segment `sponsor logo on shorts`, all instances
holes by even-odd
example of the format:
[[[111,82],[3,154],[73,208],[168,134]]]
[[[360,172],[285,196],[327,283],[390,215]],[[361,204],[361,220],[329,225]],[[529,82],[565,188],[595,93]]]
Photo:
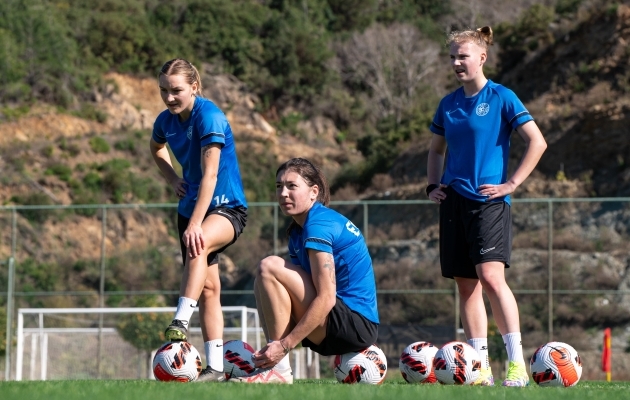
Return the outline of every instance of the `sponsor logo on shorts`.
[[[482,255],[487,253],[491,251],[496,249],[496,247],[490,247],[492,248],[484,249],[483,248],[480,250],[480,254],[482,254]]]

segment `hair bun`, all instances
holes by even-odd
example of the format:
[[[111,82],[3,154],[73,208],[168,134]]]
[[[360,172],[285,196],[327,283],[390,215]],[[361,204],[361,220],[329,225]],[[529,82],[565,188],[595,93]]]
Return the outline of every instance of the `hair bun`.
[[[478,32],[483,40],[489,45],[493,45],[493,32],[491,27],[489,26],[484,26],[476,29],[476,32]]]

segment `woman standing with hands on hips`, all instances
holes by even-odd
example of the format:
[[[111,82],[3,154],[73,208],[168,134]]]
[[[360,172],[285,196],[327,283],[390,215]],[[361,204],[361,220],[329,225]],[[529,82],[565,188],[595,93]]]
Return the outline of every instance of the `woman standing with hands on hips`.
[[[300,343],[322,355],[334,355],[363,350],[377,341],[379,320],[377,307],[375,279],[371,260],[364,238],[358,228],[344,216],[327,207],[330,197],[326,178],[315,165],[303,158],[293,158],[281,165],[276,172],[276,197],[282,212],[293,219],[288,229],[290,262],[274,255],[263,259],[257,267],[254,289],[259,317],[268,344],[254,354],[255,370],[245,377],[231,378],[231,382],[254,383],[293,383],[293,377],[289,362],[289,351]]]
[[[468,30],[451,33],[448,38],[452,70],[462,86],[441,100],[430,129],[433,133],[428,159],[428,186],[426,191],[430,200],[440,205],[440,259],[442,275],[455,280],[461,300],[460,307],[462,323],[468,341],[485,360],[477,385],[493,385],[494,381],[488,358],[487,328],[488,322],[482,291],[488,296],[494,318],[501,333],[508,353],[509,366],[503,386],[526,386],[529,382],[522,349],[518,307],[514,296],[505,279],[504,270],[509,267],[512,237],[511,226],[510,195],[532,172],[547,146],[540,130],[523,104],[511,90],[486,78],[483,72],[483,66],[487,59],[488,46],[494,42],[491,28],[487,26],[476,30]],[[526,149],[514,173],[508,177],[508,160],[511,134],[514,129],[526,142]],[[444,164],[447,147],[448,155]]]
[[[207,365],[199,377],[198,381],[214,381],[223,380],[223,330],[224,324],[220,300],[220,284],[218,264],[218,254],[235,242],[245,226],[247,218],[247,205],[242,184],[231,128],[223,112],[211,101],[201,97],[202,86],[199,73],[191,63],[182,59],[173,59],[163,65],[158,76],[161,97],[167,108],[156,118],[150,144],[150,151],[157,165],[179,199],[178,212],[178,228],[184,268],[180,289],[180,295],[174,319],[165,332],[166,340],[186,342],[189,322],[195,308],[198,304]],[[178,176],[173,167],[166,143],[170,146],[175,157],[182,167],[183,177]]]

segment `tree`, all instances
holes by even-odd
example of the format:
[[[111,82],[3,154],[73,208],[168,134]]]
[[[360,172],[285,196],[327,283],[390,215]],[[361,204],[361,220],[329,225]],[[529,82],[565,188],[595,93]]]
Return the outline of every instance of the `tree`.
[[[406,109],[411,106],[419,88],[424,84],[429,84],[425,81],[434,70],[439,52],[439,45],[423,37],[417,28],[406,24],[397,24],[387,27],[379,24],[375,24],[362,33],[356,33],[348,40],[338,47],[337,55],[340,62],[340,71],[343,80],[352,86],[361,86],[369,89],[373,115],[378,119],[394,116],[396,123],[400,123]]]
[[[328,29],[334,32],[351,31],[361,31],[370,25],[376,17],[378,8],[376,0],[327,0],[330,11],[328,18]]]

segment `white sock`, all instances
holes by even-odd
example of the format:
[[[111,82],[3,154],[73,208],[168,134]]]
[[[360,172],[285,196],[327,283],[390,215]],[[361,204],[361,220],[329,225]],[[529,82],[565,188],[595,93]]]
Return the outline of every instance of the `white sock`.
[[[213,340],[204,342],[205,351],[207,364],[214,370],[219,372],[223,372],[224,368],[223,359],[224,361],[223,339],[217,339]]]
[[[276,368],[283,370],[291,369],[291,367],[289,359],[289,354],[287,354],[276,364]]]
[[[277,368],[281,370],[291,369],[290,361],[289,358],[289,354],[286,354],[278,363],[274,368]],[[272,340],[268,340],[267,344],[268,344],[274,341]]]
[[[488,347],[488,342],[487,338],[474,338],[466,340],[479,354],[481,358],[483,368],[490,368],[489,360]]]
[[[523,362],[524,364],[524,359],[523,355],[521,333],[519,332],[513,332],[502,336],[503,340],[505,344],[508,357],[508,361]]]
[[[176,312],[174,319],[182,321],[187,329],[190,320],[195,309],[197,305],[197,301],[189,298],[184,297],[180,297],[179,300]]]

